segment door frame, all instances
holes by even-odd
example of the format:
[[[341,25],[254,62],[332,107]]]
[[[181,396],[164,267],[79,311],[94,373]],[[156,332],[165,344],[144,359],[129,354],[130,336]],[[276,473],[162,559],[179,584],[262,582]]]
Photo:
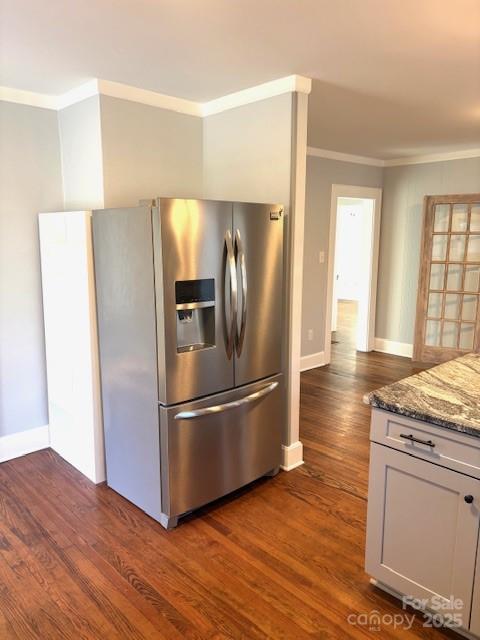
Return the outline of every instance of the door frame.
[[[351,185],[332,184],[331,197],[328,252],[327,289],[324,347],[324,360],[326,365],[331,362],[331,335],[334,276],[336,233],[338,199],[342,197],[374,200],[372,232],[373,240],[370,247],[369,269],[370,273],[368,292],[368,318],[367,329],[364,341],[365,351],[373,351],[375,336],[375,320],[377,288],[380,230],[382,195],[382,188],[367,187]]]

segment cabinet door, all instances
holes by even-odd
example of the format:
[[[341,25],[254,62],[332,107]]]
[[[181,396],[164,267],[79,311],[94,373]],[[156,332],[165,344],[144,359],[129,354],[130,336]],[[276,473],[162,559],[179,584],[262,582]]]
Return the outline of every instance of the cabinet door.
[[[475,579],[473,594],[472,605],[470,628],[471,633],[480,636],[480,537],[478,546]]]
[[[470,614],[479,525],[480,481],[377,444],[372,444],[371,451],[367,532],[366,570],[379,581],[405,595],[427,600],[426,607],[442,613],[462,614],[463,627],[468,627]],[[453,597],[463,601],[463,609],[450,609],[448,601]],[[464,497],[472,495],[474,499],[472,505],[466,502]]]

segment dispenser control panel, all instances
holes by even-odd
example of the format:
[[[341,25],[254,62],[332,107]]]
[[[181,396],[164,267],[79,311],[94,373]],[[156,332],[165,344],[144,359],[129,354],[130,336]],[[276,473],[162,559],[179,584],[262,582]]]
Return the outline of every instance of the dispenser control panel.
[[[176,281],[175,285],[176,305],[200,302],[215,302],[215,282],[213,278],[209,279],[192,280],[180,281]]]
[[[177,352],[182,353],[215,347],[215,279],[206,279],[175,281],[175,288],[177,324]]]

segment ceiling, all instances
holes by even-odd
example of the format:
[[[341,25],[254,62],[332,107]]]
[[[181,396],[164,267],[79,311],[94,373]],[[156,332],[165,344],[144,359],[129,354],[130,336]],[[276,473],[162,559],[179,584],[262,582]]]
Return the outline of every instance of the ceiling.
[[[61,94],[95,77],[202,102],[290,74],[304,75],[314,79],[309,111],[309,145],[342,152],[386,158],[480,147],[480,0],[83,0],[0,0],[0,85],[50,94]]]

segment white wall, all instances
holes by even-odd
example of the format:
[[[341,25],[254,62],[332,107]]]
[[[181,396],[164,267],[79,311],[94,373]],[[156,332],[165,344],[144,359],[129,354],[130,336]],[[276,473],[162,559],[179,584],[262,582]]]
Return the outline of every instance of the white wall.
[[[105,480],[105,469],[99,369],[94,275],[92,267],[93,255],[90,211],[71,211],[66,213],[40,213],[39,218],[39,239],[40,243],[45,334],[47,366],[49,426],[49,443],[52,449],[94,482],[98,483]]]
[[[360,295],[360,285],[362,274],[360,267],[364,253],[365,244],[364,239],[365,226],[364,205],[363,200],[356,200],[345,198],[338,198],[334,276],[334,295],[335,299],[358,300]]]
[[[105,192],[105,207],[136,206],[139,200],[158,196],[187,197],[197,198],[202,196],[202,149],[203,127],[201,118],[107,96],[100,96],[104,186]]]
[[[56,113],[50,110],[0,101],[0,437],[43,426],[48,424],[46,379],[37,215],[39,211],[60,210],[63,206],[59,136]]]
[[[102,144],[100,124],[100,96],[93,96],[78,103],[63,109],[58,114],[58,123],[60,135],[64,196],[65,210],[78,210],[102,208],[104,202]]]

